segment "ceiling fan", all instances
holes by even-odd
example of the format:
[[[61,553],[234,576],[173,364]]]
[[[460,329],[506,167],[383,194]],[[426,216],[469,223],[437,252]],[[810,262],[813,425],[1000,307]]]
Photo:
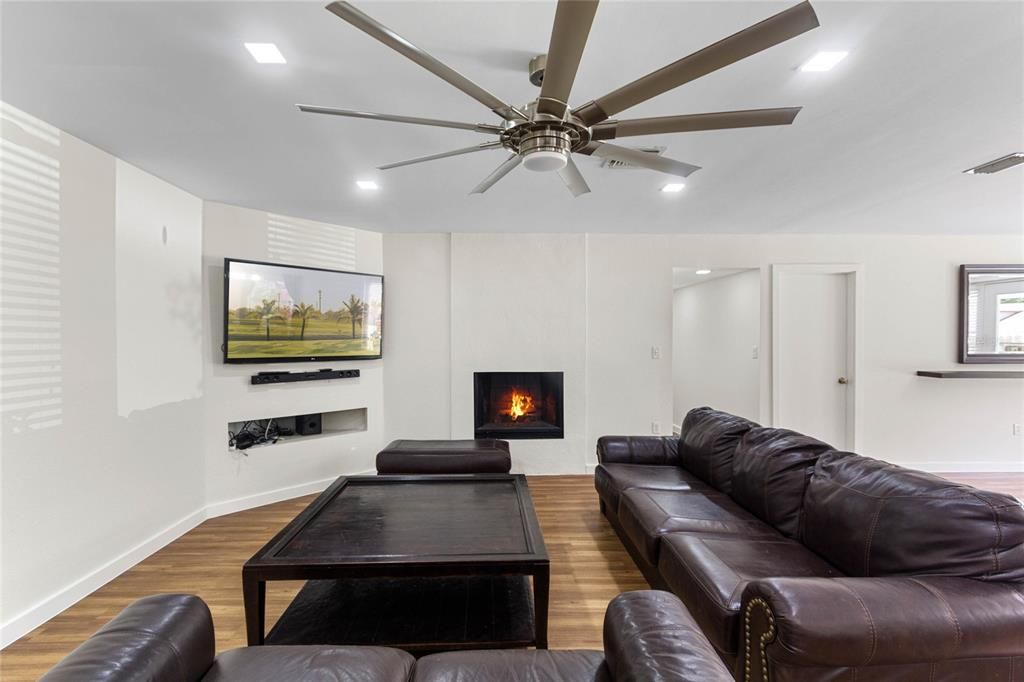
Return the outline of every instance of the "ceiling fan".
[[[304,112],[468,130],[495,136],[493,141],[378,167],[383,170],[491,149],[504,149],[513,153],[470,192],[482,194],[520,164],[533,171],[556,171],[575,197],[591,191],[573,161],[572,154],[592,155],[685,178],[700,167],[666,158],[660,155],[613,144],[605,141],[630,136],[792,124],[801,107],[746,110],[621,120],[609,119],[617,113],[817,27],[819,22],[810,3],[805,1],[580,106],[570,109],[568,100],[599,0],[558,0],[548,52],[531,62],[531,81],[542,88],[537,98],[522,108],[511,106],[345,1],[332,2],[325,9],[393,49],[489,108],[503,120],[496,124],[460,122],[408,116],[382,114],[300,104],[298,108]]]

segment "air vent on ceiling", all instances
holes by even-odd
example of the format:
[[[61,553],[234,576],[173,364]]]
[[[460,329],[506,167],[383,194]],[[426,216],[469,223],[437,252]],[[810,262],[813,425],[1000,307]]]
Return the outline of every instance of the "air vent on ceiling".
[[[962,172],[968,174],[990,174],[1002,171],[1020,164],[1024,164],[1024,153],[1018,152],[1009,154],[1000,158],[990,161],[968,169]]]
[[[627,162],[606,158],[601,160],[600,167],[612,170],[625,170],[642,169],[643,167]],[[647,147],[640,147],[632,148],[638,151],[661,156],[666,151],[667,147],[663,146],[649,146]]]

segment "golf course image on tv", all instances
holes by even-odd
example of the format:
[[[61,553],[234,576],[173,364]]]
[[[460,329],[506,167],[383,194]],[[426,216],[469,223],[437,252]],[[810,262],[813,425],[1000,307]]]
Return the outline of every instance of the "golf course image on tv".
[[[227,363],[282,362],[292,361],[372,359],[381,357],[381,326],[383,303],[383,276],[232,259],[225,259],[225,329],[224,358]]]

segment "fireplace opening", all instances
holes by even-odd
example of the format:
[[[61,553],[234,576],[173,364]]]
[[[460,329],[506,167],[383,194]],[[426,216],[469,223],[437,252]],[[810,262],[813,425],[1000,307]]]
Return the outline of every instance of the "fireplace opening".
[[[525,439],[563,438],[563,372],[474,372],[474,438]]]

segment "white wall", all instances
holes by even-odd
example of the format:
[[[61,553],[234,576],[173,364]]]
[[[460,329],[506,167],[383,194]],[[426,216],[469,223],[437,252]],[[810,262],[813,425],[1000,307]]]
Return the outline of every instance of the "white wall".
[[[223,258],[227,256],[381,273],[383,240],[379,234],[205,202],[46,124],[0,103],[0,204],[3,208],[0,305],[0,646],[5,646],[210,516],[316,491],[341,474],[369,472],[383,440],[383,362],[317,363],[314,367],[359,367],[360,379],[274,386],[250,386],[249,375],[265,369],[298,369],[297,364],[230,366],[221,363]],[[352,408],[367,409],[368,427],[365,432],[301,440],[235,454],[226,447],[228,422]]]
[[[157,196],[143,185],[117,187],[114,157],[5,106],[2,128],[3,274],[2,334],[0,478],[3,556],[0,565],[0,638],[4,642],[52,616],[158,546],[195,524],[204,502],[202,417],[204,401],[193,392],[179,400],[173,376],[147,371],[170,358],[176,363],[202,362],[196,349],[156,333],[144,339],[122,334],[126,318],[118,313],[116,290],[138,286],[159,295],[139,273],[116,269],[116,261],[150,256],[128,242],[116,243],[116,190],[125,202],[150,205],[152,218],[179,218],[162,214],[168,195],[178,202],[198,201],[182,191],[164,187]],[[148,380],[133,397],[137,409],[125,416],[119,414],[118,338],[145,343],[147,356],[138,369]],[[201,327],[199,290],[182,289],[175,312],[182,326]],[[202,226],[197,212],[193,219],[177,220],[171,238],[198,241]],[[172,250],[165,261],[188,274],[196,264],[190,256]],[[115,283],[115,271],[125,278]],[[163,308],[165,299],[151,304]]]
[[[426,316],[419,317],[415,330],[392,329],[387,357],[428,366],[452,364],[451,417],[458,428],[469,428],[461,392],[470,363],[487,360],[489,344],[503,344],[483,303],[507,298],[510,279],[519,271],[544,282],[544,299],[522,322],[524,336],[536,341],[540,330],[548,328],[552,362],[570,358],[584,365],[582,421],[585,437],[569,446],[562,459],[530,460],[541,471],[586,470],[583,461],[593,463],[596,437],[612,433],[648,434],[654,421],[668,434],[673,412],[672,370],[672,268],[694,263],[712,263],[721,268],[758,268],[776,263],[862,263],[864,276],[863,365],[857,378],[864,398],[860,452],[904,465],[937,471],[1024,471],[1024,439],[1011,433],[1013,423],[1024,423],[1024,383],[1018,381],[938,380],[915,377],[915,370],[956,366],[957,267],[960,263],[1013,262],[1024,259],[1021,236],[964,236],[960,237],[795,235],[730,236],[593,234],[568,238],[528,235],[453,235],[446,255],[443,236],[385,235],[385,273],[391,273],[391,254],[405,254],[395,261],[404,281],[416,281],[417,271],[432,271],[430,291],[389,288],[389,304],[412,309],[422,300],[452,298],[451,345],[445,348],[442,331]],[[389,433],[413,437],[419,425],[410,421],[408,400],[390,389],[385,397]],[[388,377],[388,387],[400,387],[405,396],[423,390],[439,391],[438,384],[417,374]],[[545,359],[542,351],[508,344],[496,347],[494,355],[520,354],[504,360],[514,365],[519,357],[535,362]],[[584,300],[586,317],[566,327],[562,303]],[[770,400],[770,374],[762,364],[759,384],[762,407]],[[543,266],[565,272],[543,273],[528,262],[535,255]],[[453,263],[446,292],[442,272],[444,258]],[[417,337],[427,334],[436,340],[430,347],[420,345]],[[435,248],[418,252],[416,239],[430,242]],[[663,348],[661,360],[651,360],[651,346]],[[762,338],[760,353],[770,353],[769,340]],[[582,292],[576,274],[582,269],[586,275]],[[517,441],[512,451],[530,452]],[[873,218],[884,225],[884,213]],[[496,328],[509,329],[503,320]]]
[[[222,361],[223,261],[225,257],[339,268],[371,273],[382,273],[382,245],[381,234],[271,215],[263,212],[206,201],[203,225],[203,300],[205,387],[207,397],[204,424],[206,502],[214,513],[224,513],[321,489],[340,475],[373,471],[375,455],[383,441],[383,362],[377,361],[228,365]],[[350,409],[367,408],[368,427],[365,432],[302,440],[232,452],[227,447],[227,427],[230,422]],[[325,368],[359,368],[360,378],[277,385],[250,385],[250,376],[259,371],[320,369]],[[301,237],[286,250],[280,248],[282,232]],[[322,244],[347,244],[344,250],[325,251]]]
[[[750,270],[675,289],[673,295],[673,333],[672,340],[673,406],[672,425],[679,427],[685,415],[692,408],[707,405],[756,421],[760,420],[760,360],[754,356],[754,349],[759,347],[761,332],[761,273],[757,270]]]
[[[451,418],[453,438],[473,438],[473,371],[563,371],[563,397],[564,439],[518,440],[510,441],[514,471],[528,473],[572,473],[584,470],[586,399],[585,355],[581,351],[586,345],[585,235],[503,235],[453,234],[452,239],[452,350],[451,354],[452,400]]]
[[[565,440],[512,440],[513,471],[529,473],[573,473],[585,468],[585,356],[580,351],[586,343],[585,235],[390,235],[384,235],[386,277],[385,334],[385,405],[388,438],[473,438],[473,371],[563,371]]]
[[[195,302],[201,298],[202,200],[118,159],[115,165],[116,187],[115,208],[117,351],[117,384],[118,414],[122,416],[165,403],[202,397],[203,372],[201,358],[203,331],[200,318],[195,314]],[[161,347],[176,351],[155,356],[154,339]]]
[[[384,381],[387,440],[402,438],[449,439],[452,433],[451,320],[451,234],[404,235],[397,237],[385,234],[383,238],[386,263],[383,351],[385,360]]]

